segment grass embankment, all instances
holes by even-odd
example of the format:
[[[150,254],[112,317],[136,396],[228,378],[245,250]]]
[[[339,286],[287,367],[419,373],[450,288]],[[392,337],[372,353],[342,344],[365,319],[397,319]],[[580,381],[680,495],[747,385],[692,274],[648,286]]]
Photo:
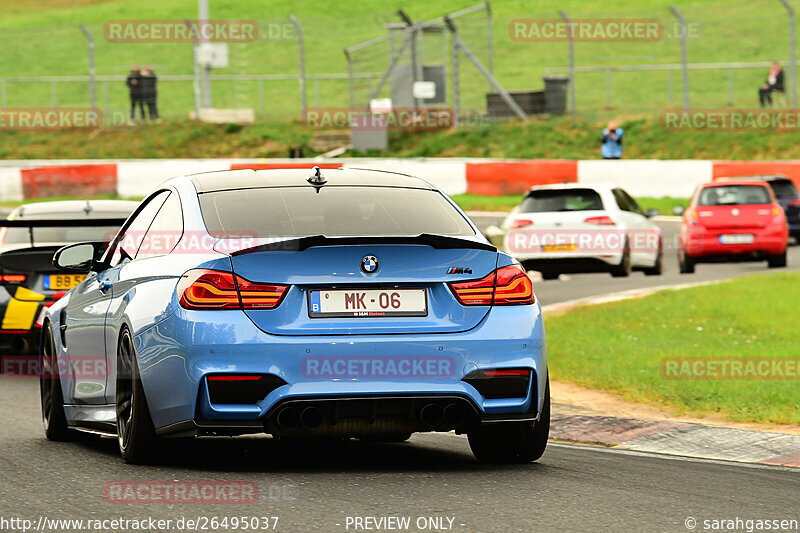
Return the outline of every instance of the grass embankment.
[[[734,380],[690,379],[667,379],[662,375],[661,360],[682,357],[746,358],[755,357],[800,359],[800,345],[797,341],[797,302],[800,298],[800,274],[785,274],[754,276],[708,286],[660,292],[646,298],[579,308],[562,315],[548,317],[546,321],[551,378],[618,393],[625,400],[675,408],[678,412],[702,415],[716,415],[742,422],[780,423],[800,424],[799,379],[748,379]]]
[[[203,124],[186,120],[93,130],[3,130],[3,142],[0,148],[0,159],[42,159],[47,158],[88,159],[238,157],[266,158],[273,157],[288,157],[290,148],[302,148],[306,157],[319,155],[307,145],[320,131],[308,128],[300,122],[276,123],[260,122],[252,126]],[[407,157],[453,157],[599,159],[601,122],[578,120],[573,122],[565,117],[554,117],[549,119],[533,119],[524,124],[518,121],[484,125],[480,127],[432,132],[390,132],[389,149],[381,151],[349,152],[344,156]],[[776,131],[744,132],[667,132],[661,126],[657,116],[646,116],[620,122],[626,131],[625,159],[740,159],[745,160],[800,159],[800,145],[791,133]],[[336,133],[347,133],[347,130],[332,130]]]

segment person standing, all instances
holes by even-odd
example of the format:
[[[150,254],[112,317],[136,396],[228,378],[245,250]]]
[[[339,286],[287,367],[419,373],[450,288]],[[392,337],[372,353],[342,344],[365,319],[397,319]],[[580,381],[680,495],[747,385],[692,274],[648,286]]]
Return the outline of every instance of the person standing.
[[[624,132],[622,128],[618,128],[615,122],[610,122],[607,128],[602,130],[602,135],[601,154],[604,159],[620,159],[622,156],[622,148]]]
[[[784,74],[781,66],[778,61],[773,61],[767,77],[766,83],[759,88],[759,99],[761,107],[772,106],[772,92],[776,91],[782,93],[785,91],[784,80]]]
[[[151,120],[158,120],[157,101],[157,77],[150,66],[146,66],[141,73],[141,80],[142,96],[143,102],[147,105],[149,118]]]
[[[146,119],[145,118],[144,104],[142,98],[142,92],[141,81],[142,77],[140,69],[138,65],[133,65],[126,79],[126,85],[128,86],[131,105],[131,121],[135,120],[136,107],[138,103],[142,120]]]

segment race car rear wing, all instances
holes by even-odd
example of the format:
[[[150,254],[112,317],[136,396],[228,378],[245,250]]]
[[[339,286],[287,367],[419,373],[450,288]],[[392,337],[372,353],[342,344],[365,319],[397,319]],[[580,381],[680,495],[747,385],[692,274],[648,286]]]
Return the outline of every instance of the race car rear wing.
[[[74,227],[101,227],[105,226],[114,227],[121,227],[128,218],[91,218],[79,219],[51,219],[29,220],[0,220],[0,228],[28,228],[30,243],[31,247],[35,246],[33,231],[34,228]]]

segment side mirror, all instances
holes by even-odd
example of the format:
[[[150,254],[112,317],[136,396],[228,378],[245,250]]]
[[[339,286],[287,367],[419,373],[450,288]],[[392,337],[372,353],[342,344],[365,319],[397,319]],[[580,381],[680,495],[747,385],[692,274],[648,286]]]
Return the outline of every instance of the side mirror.
[[[678,216],[682,216],[685,212],[685,208],[682,206],[675,206],[672,211],[674,215]]]
[[[660,215],[660,211],[657,209],[652,208],[647,210],[646,215],[647,218],[652,218]]]
[[[103,251],[103,243],[87,242],[68,245],[61,248],[53,255],[53,266],[62,271],[77,273],[87,273],[91,270],[95,263],[98,253]]]

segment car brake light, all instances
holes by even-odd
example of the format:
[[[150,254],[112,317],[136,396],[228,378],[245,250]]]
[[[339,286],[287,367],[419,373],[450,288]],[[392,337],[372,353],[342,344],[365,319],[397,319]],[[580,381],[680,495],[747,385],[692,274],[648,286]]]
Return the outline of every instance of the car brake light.
[[[15,283],[23,283],[26,279],[26,275],[22,274],[6,274],[1,276],[0,275],[0,279],[4,282]]]
[[[510,370],[483,370],[483,374],[490,377],[511,376],[527,376],[530,374],[530,370],[524,369],[512,369]]]
[[[280,304],[288,288],[284,285],[254,283],[230,272],[210,270],[192,270],[185,274],[178,284],[177,290],[180,297],[180,305],[187,309],[274,309]]]
[[[206,378],[210,381],[256,381],[261,379],[262,375],[213,375]]]
[[[516,229],[532,225],[535,223],[531,220],[527,219],[516,219],[511,222],[511,229]]]
[[[510,265],[498,269],[481,279],[463,282],[449,283],[450,287],[459,302],[463,305],[471,306],[476,305],[517,305],[532,304],[534,300],[532,283],[520,265]]]
[[[590,217],[585,219],[584,222],[585,223],[600,225],[615,225],[614,221],[608,216],[597,216],[595,217]]]

